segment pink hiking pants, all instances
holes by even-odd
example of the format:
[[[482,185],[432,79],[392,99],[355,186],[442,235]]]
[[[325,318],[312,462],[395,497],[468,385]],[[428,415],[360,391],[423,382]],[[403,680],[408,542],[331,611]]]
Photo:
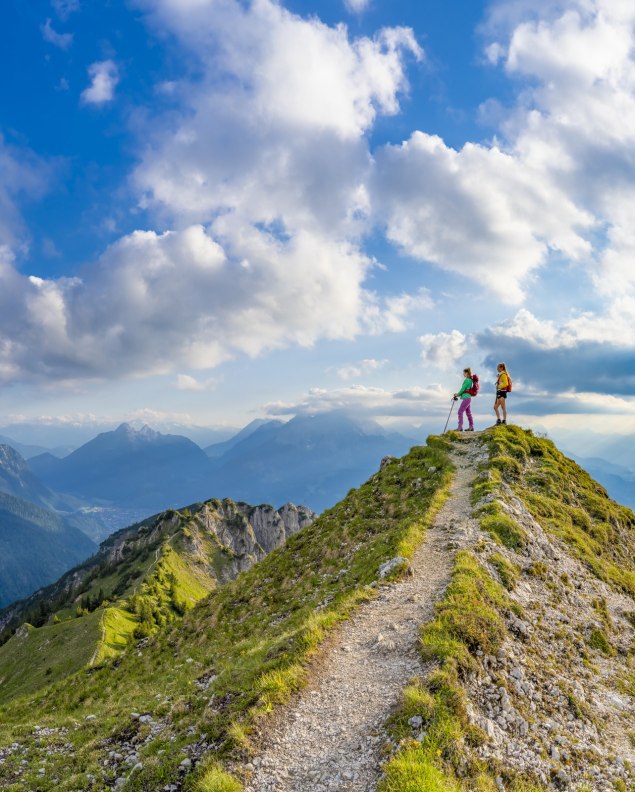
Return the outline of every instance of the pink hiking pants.
[[[467,415],[469,429],[473,431],[473,419],[471,409],[471,398],[464,398],[466,399],[461,399],[461,403],[458,410],[458,428],[461,429],[463,428],[463,421],[464,415]]]

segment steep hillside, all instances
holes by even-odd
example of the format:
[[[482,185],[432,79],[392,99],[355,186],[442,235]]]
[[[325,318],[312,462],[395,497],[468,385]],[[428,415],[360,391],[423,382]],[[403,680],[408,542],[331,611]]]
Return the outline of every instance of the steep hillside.
[[[603,488],[547,441],[509,425],[472,436],[433,437],[400,460],[387,459],[369,481],[234,580],[200,600],[177,625],[168,623],[113,658],[35,693],[13,699],[0,710],[0,786],[12,790],[163,790],[192,792],[326,790],[535,792],[570,789],[579,792],[628,792],[635,783],[635,514],[609,500]],[[372,697],[384,721],[367,721],[365,679],[381,680],[386,668],[385,689]],[[27,646],[32,632],[23,627],[12,640]],[[393,696],[401,673],[401,706]]]
[[[52,582],[72,566],[82,561],[95,551],[96,544],[80,530],[60,515],[19,498],[0,492],[0,608]]]
[[[622,466],[611,463],[601,458],[583,458],[573,457],[594,479],[604,486],[613,499],[635,510],[635,472]]]
[[[471,548],[458,554],[451,583],[433,621],[421,627],[422,656],[438,664],[435,672],[405,690],[402,711],[393,721],[392,734],[399,747],[384,769],[381,792],[424,788],[434,790],[577,790],[581,792],[627,791],[635,784],[634,649],[635,627],[635,514],[608,499],[605,490],[550,442],[511,426],[483,433],[483,440],[450,434],[458,447],[483,442],[490,456],[473,480],[473,501],[482,532]]]
[[[34,474],[25,460],[18,452],[8,445],[0,445],[0,492],[25,500],[48,509],[68,511],[75,510],[80,504],[70,498],[64,497],[53,491],[40,480]]]
[[[97,554],[67,573],[56,583],[0,611],[0,635],[7,643],[0,647],[0,701],[51,682],[90,664],[94,665],[124,649],[131,638],[143,639],[170,621],[180,616],[219,584],[227,582],[262,558],[303,527],[310,525],[315,515],[304,507],[286,504],[279,512],[266,505],[255,507],[227,500],[195,504],[178,512],[170,511],[118,532],[101,545]],[[28,624],[11,636],[24,621]]]

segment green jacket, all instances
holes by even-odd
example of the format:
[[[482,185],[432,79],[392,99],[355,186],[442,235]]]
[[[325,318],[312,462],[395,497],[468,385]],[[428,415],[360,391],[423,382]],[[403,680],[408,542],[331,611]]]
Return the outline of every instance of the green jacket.
[[[471,378],[466,378],[464,381],[462,386],[457,395],[463,399],[467,399],[472,398],[471,394],[464,392],[472,388],[473,382]]]

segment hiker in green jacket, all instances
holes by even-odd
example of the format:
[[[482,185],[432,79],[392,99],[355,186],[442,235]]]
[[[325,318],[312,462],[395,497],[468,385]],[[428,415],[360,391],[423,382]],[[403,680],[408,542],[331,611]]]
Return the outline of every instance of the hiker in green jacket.
[[[465,379],[459,391],[453,396],[462,400],[458,412],[458,431],[463,431],[463,423],[464,415],[466,415],[468,420],[468,427],[467,431],[474,431],[473,417],[471,410],[472,391],[474,387],[473,377],[471,368],[466,368],[463,372]]]

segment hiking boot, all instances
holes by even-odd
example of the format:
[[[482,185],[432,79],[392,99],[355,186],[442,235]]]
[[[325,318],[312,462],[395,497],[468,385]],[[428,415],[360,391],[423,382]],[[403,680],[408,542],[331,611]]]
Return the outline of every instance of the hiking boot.
[[[469,427],[467,431],[473,432],[475,431],[473,426]]]
[[[455,430],[458,432],[462,432],[465,431],[461,428],[459,427]]]
[[[500,422],[504,425],[508,424],[507,423],[505,419],[504,419]]]
[[[500,420],[502,419],[497,419],[496,421],[496,425],[499,425],[503,423],[504,422]]]

